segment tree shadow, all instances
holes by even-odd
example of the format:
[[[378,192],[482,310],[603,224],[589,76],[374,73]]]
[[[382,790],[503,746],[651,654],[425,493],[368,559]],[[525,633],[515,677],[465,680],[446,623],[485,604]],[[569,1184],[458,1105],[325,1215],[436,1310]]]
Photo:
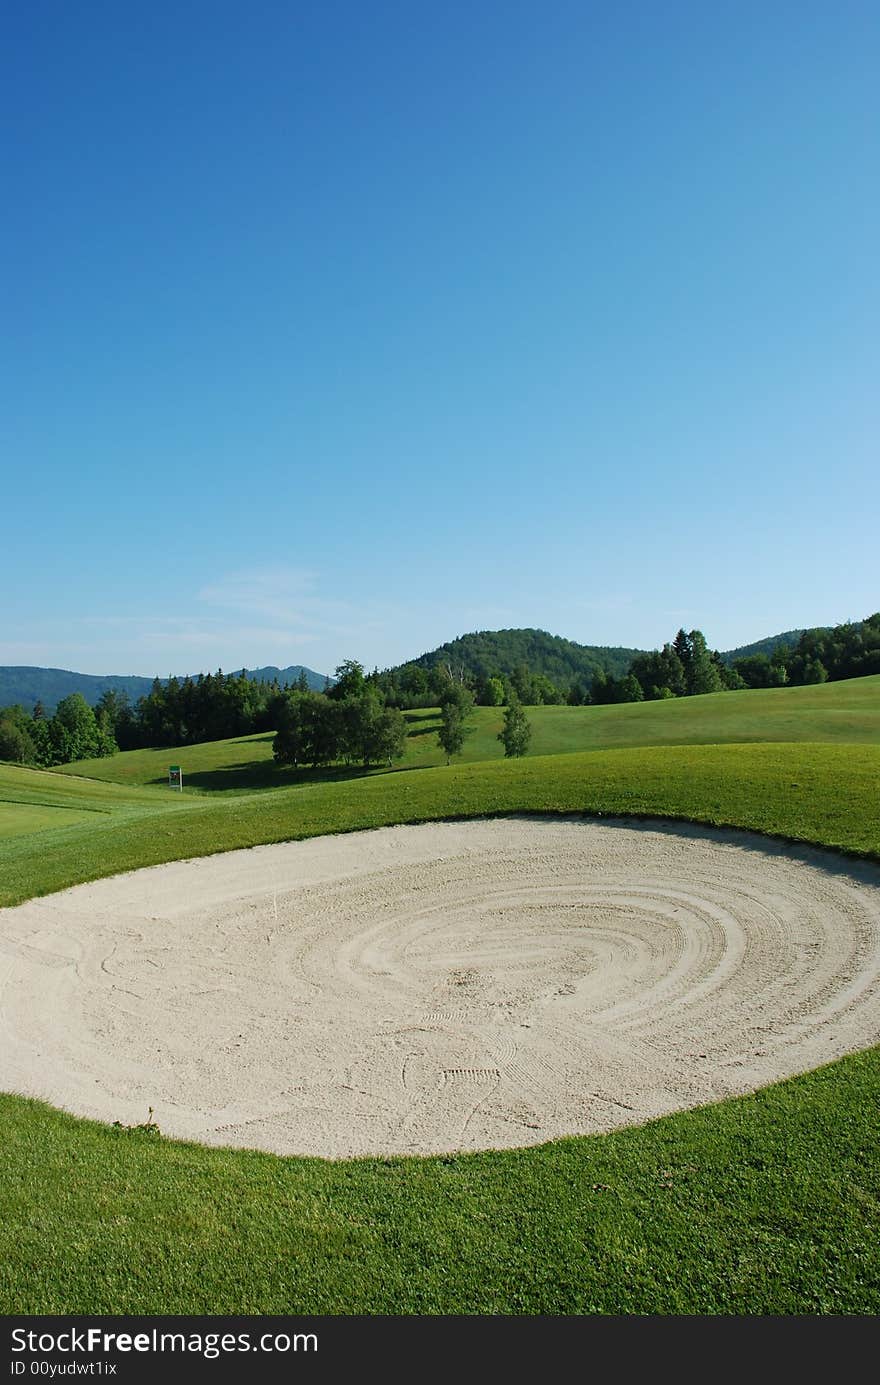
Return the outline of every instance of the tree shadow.
[[[259,757],[225,764],[214,769],[187,771],[186,764],[186,746],[167,750],[168,755],[176,755],[183,765],[184,788],[207,794],[254,792],[319,783],[337,782],[395,771],[422,768],[422,764],[380,764],[371,766],[336,764],[316,768],[280,766],[271,758]],[[403,712],[408,725],[407,740],[436,734],[441,720],[438,711]],[[274,730],[262,734],[230,739],[227,744],[251,748],[273,742],[275,735]],[[150,785],[167,786],[168,780],[164,771],[148,781]]]
[[[439,712],[432,711],[427,713],[403,713],[408,726],[407,739],[412,740],[428,735],[436,734],[442,721]]]
[[[354,779],[389,771],[387,765],[365,767],[358,765],[334,765],[315,768],[298,768],[277,766],[273,760],[262,759],[228,764],[216,769],[188,772],[184,766],[184,788],[207,794],[253,792]],[[167,775],[161,775],[147,782],[153,785],[167,785]]]

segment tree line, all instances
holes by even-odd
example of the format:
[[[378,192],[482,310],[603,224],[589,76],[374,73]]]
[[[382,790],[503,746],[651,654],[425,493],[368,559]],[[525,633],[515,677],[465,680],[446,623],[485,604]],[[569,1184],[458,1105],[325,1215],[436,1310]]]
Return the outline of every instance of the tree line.
[[[377,668],[367,676],[368,681],[380,691],[387,705],[406,710],[441,705],[450,684],[466,687],[472,694],[475,704],[481,706],[507,706],[512,696],[525,705],[540,705],[577,704],[589,700],[589,684],[587,680],[577,679],[556,683],[545,672],[532,670],[527,663],[518,663],[510,672],[497,668],[490,672],[473,672],[463,665],[451,661],[426,669],[414,662],[381,673]]]
[[[368,675],[357,661],[345,660],[322,693],[310,692],[304,671],[293,688],[223,672],[153,683],[150,693],[132,705],[125,691],[106,690],[93,709],[79,692],[64,698],[50,717],[38,702],[30,714],[21,705],[0,709],[0,760],[46,767],[143,747],[175,747],[269,731],[277,732],[273,751],[279,764],[316,767],[337,763],[373,765],[401,757],[406,733],[403,710],[436,705],[441,708],[440,744],[449,757],[460,752],[472,705],[512,708],[551,704],[596,705],[690,696],[725,690],[811,684],[880,672],[880,612],[861,621],[804,631],[794,646],[780,644],[769,653],[752,653],[727,664],[699,630],[682,630],[661,649],[635,655],[625,673],[616,677],[599,668],[588,688],[578,678],[563,686],[521,662],[513,670],[473,673],[448,661],[427,668],[415,663]],[[519,744],[525,734],[518,711],[511,720],[511,744]]]
[[[287,690],[274,683],[250,680],[245,673],[225,674],[220,670],[195,678],[155,680],[149,693],[132,704],[125,690],[106,690],[93,709],[78,691],[58,703],[54,716],[48,716],[39,701],[30,715],[19,705],[0,710],[0,758],[45,767],[146,747],[180,746],[273,730]],[[296,689],[309,688],[303,671]]]
[[[880,611],[858,622],[847,622],[831,627],[805,630],[792,648],[781,645],[769,654],[757,653],[735,661],[733,666],[747,687],[765,687],[813,684],[880,673]]]
[[[104,712],[92,708],[78,691],[60,701],[53,716],[48,717],[39,702],[30,715],[19,704],[0,710],[0,759],[40,767],[49,767],[82,759],[102,757],[116,753],[119,748],[113,734],[112,725]]]
[[[861,621],[803,631],[793,647],[782,643],[769,653],[754,653],[728,663],[717,650],[710,649],[703,631],[680,629],[673,640],[658,650],[636,654],[623,675],[615,676],[600,668],[594,673],[589,687],[577,677],[566,684],[555,683],[544,672],[532,672],[526,664],[519,664],[510,672],[473,673],[447,662],[427,670],[414,663],[370,676],[389,704],[404,708],[443,704],[450,683],[465,686],[478,706],[509,706],[513,700],[522,705],[599,705],[692,696],[720,691],[811,684],[880,672],[880,612]]]

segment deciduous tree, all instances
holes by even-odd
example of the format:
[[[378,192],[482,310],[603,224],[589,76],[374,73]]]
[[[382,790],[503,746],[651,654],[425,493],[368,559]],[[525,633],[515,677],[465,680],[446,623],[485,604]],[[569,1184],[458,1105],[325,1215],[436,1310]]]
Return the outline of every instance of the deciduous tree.
[[[473,695],[465,686],[450,681],[444,692],[444,699],[441,704],[441,726],[438,732],[438,743],[445,753],[449,764],[453,755],[458,755],[461,751],[466,737],[472,729],[468,723],[468,718],[474,703]]]
[[[518,757],[525,754],[531,739],[532,728],[518,699],[512,696],[504,714],[504,726],[497,736],[504,746],[505,757]]]

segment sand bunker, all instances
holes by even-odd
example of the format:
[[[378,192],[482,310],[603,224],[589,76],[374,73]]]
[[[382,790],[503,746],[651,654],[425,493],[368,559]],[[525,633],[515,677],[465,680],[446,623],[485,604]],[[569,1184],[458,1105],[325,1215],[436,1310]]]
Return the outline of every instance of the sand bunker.
[[[664,824],[519,819],[395,828],[242,851],[135,872],[0,912],[0,1088],[35,1095],[82,1115],[129,1124],[145,1121],[150,1106],[163,1132],[209,1143],[324,1156],[433,1152],[526,1145],[567,1134],[602,1131],[746,1091],[880,1041],[880,871],[819,852],[791,849],[751,836]]]

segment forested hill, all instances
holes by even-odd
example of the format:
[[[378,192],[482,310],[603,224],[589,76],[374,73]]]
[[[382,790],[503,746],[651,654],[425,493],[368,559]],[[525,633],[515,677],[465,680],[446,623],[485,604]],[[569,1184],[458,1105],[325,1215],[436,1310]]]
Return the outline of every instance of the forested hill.
[[[720,656],[726,664],[732,665],[737,660],[759,654],[771,655],[777,647],[781,646],[792,649],[796,647],[804,631],[799,629],[785,632],[759,640],[745,646],[722,652]]]
[[[132,705],[141,697],[150,694],[154,679],[131,675],[89,675],[67,670],[24,666],[0,666],[0,708],[18,704],[30,712],[39,701],[48,715],[53,713],[58,703],[73,693],[79,692],[91,706],[96,705],[103,694],[109,690],[126,693]],[[282,686],[295,684],[303,666],[295,665],[282,669],[272,666],[248,671],[248,677],[256,681],[277,682]],[[305,667],[306,678],[311,689],[320,690],[325,686],[325,676]]]
[[[429,671],[436,667],[448,667],[456,679],[463,673],[479,679],[497,674],[511,676],[519,666],[527,666],[531,673],[544,675],[558,685],[568,687],[572,682],[583,681],[588,687],[599,670],[616,677],[624,675],[639,650],[621,647],[585,646],[541,630],[525,628],[477,632],[461,636],[410,662]]]

